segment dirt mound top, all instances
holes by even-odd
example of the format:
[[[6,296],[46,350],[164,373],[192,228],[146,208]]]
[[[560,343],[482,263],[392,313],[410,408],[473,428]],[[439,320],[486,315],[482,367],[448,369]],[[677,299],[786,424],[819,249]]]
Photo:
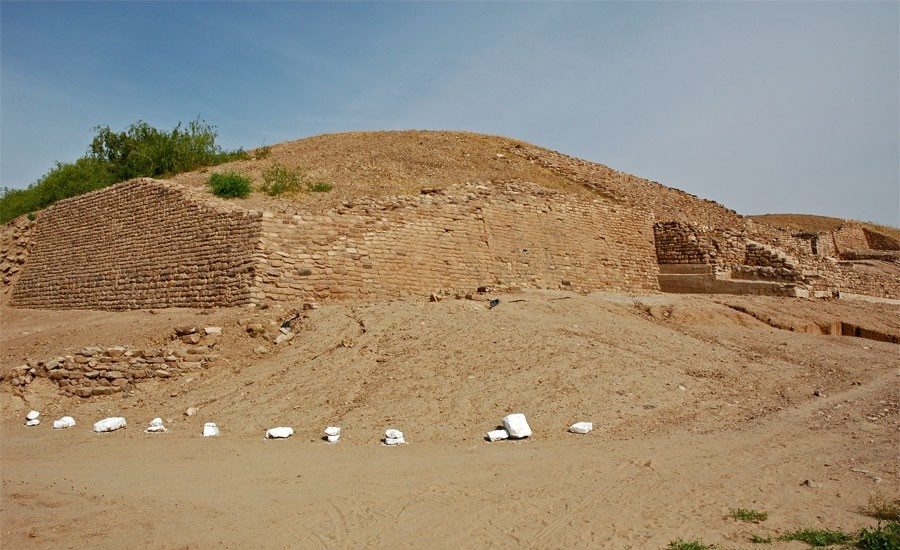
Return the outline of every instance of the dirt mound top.
[[[250,177],[256,185],[262,184],[264,171],[276,163],[292,169],[300,168],[309,183],[330,183],[333,191],[325,193],[304,193],[273,198],[257,192],[241,202],[248,206],[272,210],[293,209],[318,210],[335,207],[358,198],[408,194],[473,181],[524,181],[568,192],[602,197],[610,201],[657,213],[660,219],[677,219],[713,225],[732,225],[738,223],[741,217],[721,205],[603,165],[576,158],[510,138],[465,132],[411,131],[354,132],[323,135],[272,145],[264,155],[261,149],[254,151],[255,158],[176,176],[175,181],[204,188],[210,172],[234,171]]]
[[[752,220],[777,227],[807,232],[824,232],[838,229],[849,220],[834,217],[804,214],[763,214],[759,215],[749,216]],[[887,226],[865,222],[857,222],[869,230],[884,234],[895,239],[900,239],[900,228]]]

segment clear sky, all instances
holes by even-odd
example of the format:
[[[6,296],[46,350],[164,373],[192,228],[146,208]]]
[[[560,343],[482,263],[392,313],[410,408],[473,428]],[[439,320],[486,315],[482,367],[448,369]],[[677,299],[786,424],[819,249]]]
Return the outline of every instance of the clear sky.
[[[85,153],[93,125],[105,124],[117,130],[138,119],[166,128],[199,115],[217,127],[223,146],[247,148],[327,132],[373,129],[461,129],[514,137],[605,164],[726,204],[742,213],[806,212],[900,224],[900,9],[896,2],[803,3],[329,3],[50,3],[2,1],[0,11],[0,185],[19,188],[36,180],[57,160],[70,161]]]

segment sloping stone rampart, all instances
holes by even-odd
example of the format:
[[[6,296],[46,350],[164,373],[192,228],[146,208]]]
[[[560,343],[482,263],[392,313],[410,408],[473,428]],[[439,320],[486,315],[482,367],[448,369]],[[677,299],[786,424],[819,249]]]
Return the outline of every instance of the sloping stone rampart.
[[[452,290],[469,292],[480,286],[502,285],[581,290],[658,291],[651,216],[597,199],[585,199],[530,184],[468,184],[426,194],[360,201],[330,212],[292,214],[250,211],[169,182],[139,179],[63,201],[41,213],[33,238],[34,248],[13,291],[12,305],[19,307],[117,309],[231,306],[272,301],[394,297]]]
[[[56,203],[41,214],[33,235],[33,248],[23,271],[14,288],[11,304],[18,307],[66,309],[136,309],[140,308],[233,306],[250,302],[254,254],[259,235],[260,216],[167,182],[145,179],[137,179]]]
[[[376,298],[454,290],[465,291],[492,284],[580,290],[658,290],[657,265],[654,257],[651,216],[596,200],[586,200],[527,184],[495,184],[487,187],[471,184],[429,194],[359,202],[336,211],[313,215],[264,215],[255,298],[262,300]]]

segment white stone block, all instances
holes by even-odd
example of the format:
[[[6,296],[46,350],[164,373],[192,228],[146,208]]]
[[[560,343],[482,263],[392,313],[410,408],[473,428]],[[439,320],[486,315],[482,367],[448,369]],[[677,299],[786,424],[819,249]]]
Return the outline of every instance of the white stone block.
[[[384,440],[385,445],[392,446],[400,445],[405,444],[405,439],[401,436],[402,437],[392,438],[385,438],[385,442]]]
[[[40,424],[40,420],[36,418],[30,420],[26,420],[25,425],[28,426],[35,426]]]
[[[389,429],[385,431],[385,439],[402,439],[405,435],[399,430],[393,429]]]
[[[216,424],[211,422],[209,422],[204,424],[203,433],[203,437],[212,437],[219,436],[220,432]]]
[[[339,427],[330,426],[325,428],[324,432],[326,436],[340,436],[341,434],[341,428]]]
[[[93,426],[93,431],[99,433],[114,431],[126,427],[127,424],[125,419],[121,417],[109,417],[111,418],[106,418],[97,422]]]
[[[150,423],[148,427],[145,431],[148,433],[162,433],[167,431],[161,418],[154,418]]]
[[[486,439],[491,442],[499,440],[504,440],[509,438],[509,433],[504,429],[498,429],[487,432]]]
[[[221,335],[222,333],[222,327],[209,326],[204,328],[204,331],[206,335]]]
[[[276,427],[268,429],[265,435],[266,439],[276,439],[287,438],[291,436],[294,432],[293,428],[289,427]]]
[[[26,416],[26,420],[34,420],[39,418],[40,414],[38,411],[32,410],[28,412]]]
[[[578,422],[569,427],[569,432],[577,434],[587,434],[593,430],[593,426],[592,422]]]
[[[528,423],[524,414],[519,413],[515,413],[506,416],[502,422],[504,427],[509,434],[509,437],[513,439],[518,439],[530,437],[532,435],[532,431]]]
[[[327,434],[326,439],[328,443],[334,443],[338,442],[341,436],[339,434],[337,435],[328,435]]]
[[[75,426],[76,423],[73,417],[69,416],[64,416],[59,419],[53,422],[52,429],[64,429],[69,428]]]

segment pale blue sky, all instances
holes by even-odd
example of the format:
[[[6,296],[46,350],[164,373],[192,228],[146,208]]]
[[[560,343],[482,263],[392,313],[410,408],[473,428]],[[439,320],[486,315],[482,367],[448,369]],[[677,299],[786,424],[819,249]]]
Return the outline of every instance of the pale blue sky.
[[[140,118],[162,128],[200,116],[217,126],[223,146],[247,148],[326,132],[373,129],[460,129],[511,136],[602,163],[726,204],[742,213],[807,212],[900,224],[900,10],[897,3],[450,3],[23,3],[2,1],[0,15],[0,186],[22,187],[38,179],[56,160],[71,161],[85,152],[93,126],[106,123],[117,130]]]

